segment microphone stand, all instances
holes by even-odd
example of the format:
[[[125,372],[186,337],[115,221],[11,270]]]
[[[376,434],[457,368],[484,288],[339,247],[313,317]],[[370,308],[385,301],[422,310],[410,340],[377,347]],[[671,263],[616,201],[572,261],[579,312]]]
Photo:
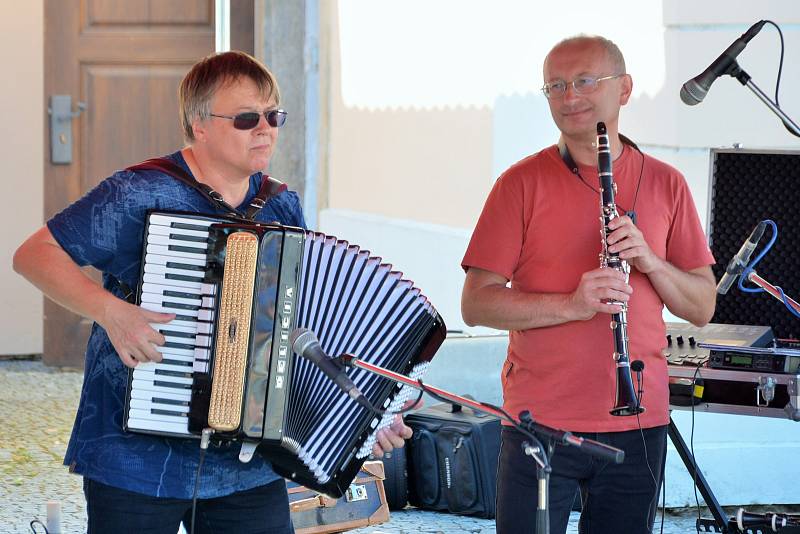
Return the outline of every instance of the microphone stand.
[[[795,136],[800,137],[800,127],[789,117],[752,81],[751,76],[740,67],[737,61],[734,60],[726,73],[735,78],[743,85],[749,89],[774,113],[780,118],[787,129]]]
[[[800,314],[800,303],[788,296],[782,293],[779,289],[757,274],[753,269],[746,273],[746,279],[761,288],[776,299],[792,307],[797,314]],[[794,406],[791,401],[783,408],[791,420],[796,421],[800,421],[800,407]]]
[[[541,451],[541,443],[535,446],[526,441],[522,443],[522,448],[525,455],[531,456],[535,461],[537,465],[537,473],[538,495],[536,523],[536,532],[550,533],[549,514],[549,486],[550,476],[552,469],[549,463],[549,458],[551,458],[554,450],[554,443],[553,439],[547,439],[547,451]],[[525,411],[520,414],[520,421],[525,425],[534,424],[529,411]],[[547,463],[542,462],[539,455],[541,455],[547,460]]]
[[[754,270],[750,270],[747,274],[746,279],[764,290],[779,301],[788,303],[794,310],[800,314],[800,304],[790,297],[784,294],[782,296],[780,291],[773,285],[757,274]]]
[[[410,378],[404,375],[364,361],[350,354],[343,354],[335,358],[347,366],[359,368],[427,393],[435,397],[491,415],[510,423],[516,428],[533,439],[534,445],[526,441],[523,445],[523,452],[534,459],[537,465],[537,477],[539,492],[539,500],[537,506],[537,534],[549,534],[549,497],[548,492],[550,471],[550,460],[555,444],[574,446],[595,457],[620,464],[624,459],[624,451],[596,441],[574,436],[571,432],[555,429],[535,422],[529,411],[522,411],[519,421],[515,420],[502,409],[461,396],[452,393]],[[547,450],[537,438],[543,438],[548,444]]]

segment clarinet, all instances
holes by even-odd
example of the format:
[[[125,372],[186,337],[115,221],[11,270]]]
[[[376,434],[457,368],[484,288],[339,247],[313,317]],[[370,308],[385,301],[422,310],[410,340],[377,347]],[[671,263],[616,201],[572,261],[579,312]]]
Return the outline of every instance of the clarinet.
[[[600,266],[614,269],[625,274],[625,281],[629,281],[630,265],[616,253],[609,252],[607,239],[610,232],[608,224],[619,215],[615,201],[615,191],[616,185],[613,180],[612,161],[609,138],[605,124],[598,121],[597,129],[598,171],[600,190],[600,197],[602,249],[600,256]],[[614,347],[614,359],[616,363],[616,398],[614,407],[609,411],[612,416],[629,416],[639,414],[645,410],[640,404],[635,392],[630,371],[630,362],[628,350],[627,319],[627,302],[609,301],[608,303],[621,306],[621,311],[612,315],[610,327],[613,333]]]

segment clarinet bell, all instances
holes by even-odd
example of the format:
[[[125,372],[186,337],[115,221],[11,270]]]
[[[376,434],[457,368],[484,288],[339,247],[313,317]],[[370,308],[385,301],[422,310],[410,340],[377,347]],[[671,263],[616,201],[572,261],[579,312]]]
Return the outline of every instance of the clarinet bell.
[[[758,528],[762,529],[766,528],[765,532],[779,532],[783,527],[799,525],[800,522],[793,520],[791,516],[769,512],[761,514],[748,512],[742,507],[737,510],[736,516],[729,521],[729,526],[745,532],[749,529]]]

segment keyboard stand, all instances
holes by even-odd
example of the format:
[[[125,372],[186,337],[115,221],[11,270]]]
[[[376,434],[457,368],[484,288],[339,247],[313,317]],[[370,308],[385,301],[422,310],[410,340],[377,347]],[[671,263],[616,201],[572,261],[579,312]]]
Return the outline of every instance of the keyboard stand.
[[[714,495],[707,481],[701,471],[697,468],[695,460],[671,417],[668,428],[668,434],[697,488],[700,492],[713,517],[713,521],[708,519],[698,519],[697,527],[700,532],[719,532],[723,533],[734,532],[738,532],[738,528],[734,531],[729,531],[727,526],[728,522],[727,516]],[[701,525],[712,527],[716,526],[720,530],[699,530]]]

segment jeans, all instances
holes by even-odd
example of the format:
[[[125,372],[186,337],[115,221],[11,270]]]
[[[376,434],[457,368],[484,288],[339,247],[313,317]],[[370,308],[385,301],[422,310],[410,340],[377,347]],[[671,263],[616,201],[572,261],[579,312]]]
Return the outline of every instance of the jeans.
[[[648,429],[606,433],[574,433],[578,436],[598,441],[621,449],[626,453],[623,463],[615,464],[590,457],[576,447],[557,445],[551,459],[552,470],[549,487],[549,518],[551,534],[565,533],[576,492],[580,490],[582,506],[579,528],[580,534],[647,534],[651,532],[655,516],[666,453],[667,426]],[[497,534],[535,533],[538,490],[535,460],[523,453],[521,444],[528,439],[517,430],[503,427],[497,481]]]
[[[153,497],[108,486],[84,477],[84,492],[87,504],[88,524],[88,534],[176,534],[182,521],[187,532],[191,531],[192,500]],[[195,534],[235,533],[240,534],[293,534],[285,481],[280,479],[269,484],[222,497],[197,500],[195,518]]]

